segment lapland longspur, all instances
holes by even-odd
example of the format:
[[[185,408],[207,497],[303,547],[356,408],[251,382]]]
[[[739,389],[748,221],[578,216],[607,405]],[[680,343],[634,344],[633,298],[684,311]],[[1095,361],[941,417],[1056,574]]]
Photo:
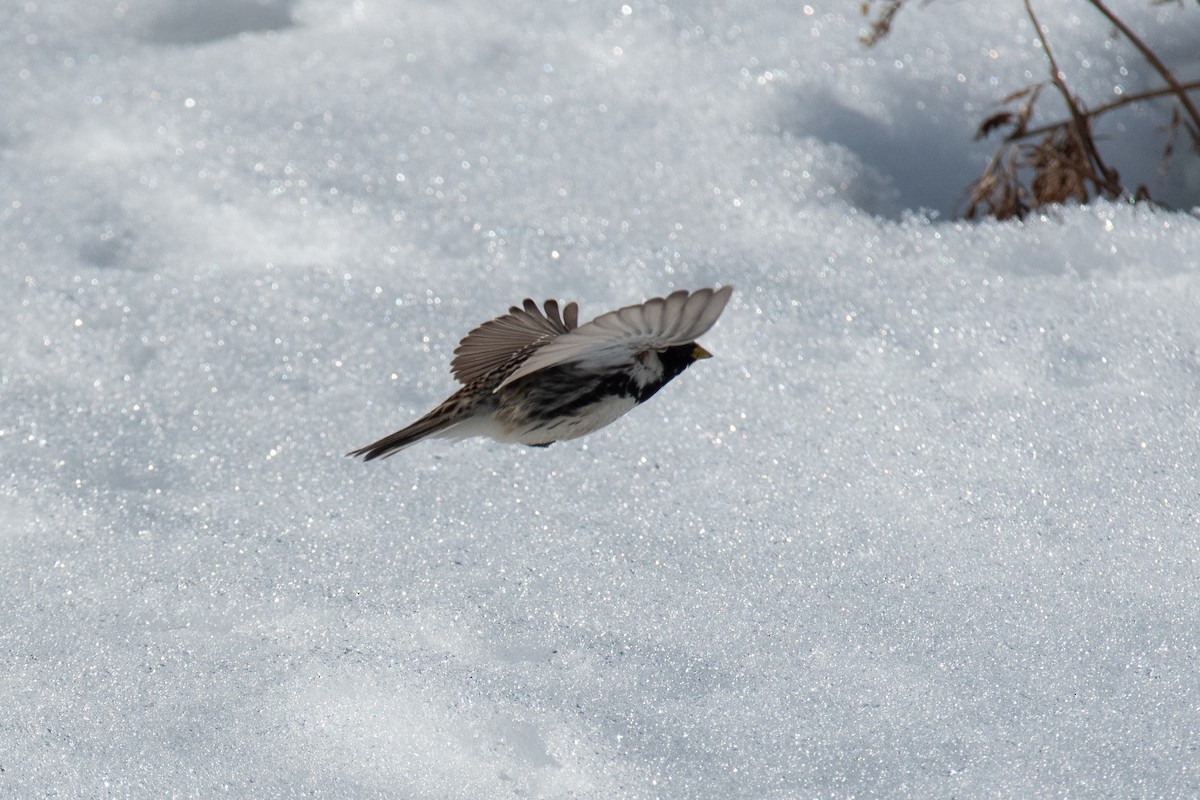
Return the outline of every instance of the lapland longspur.
[[[572,301],[561,310],[555,300],[544,301],[544,314],[531,299],[471,331],[457,346],[450,370],[464,386],[435,409],[403,429],[348,454],[370,460],[392,454],[426,437],[464,438],[478,436],[535,446],[580,437],[606,426],[655,394],[694,362],[712,356],[694,340],[713,326],[733,293],[731,285],[717,290],[680,291],[601,315],[587,324],[578,325],[578,305]]]

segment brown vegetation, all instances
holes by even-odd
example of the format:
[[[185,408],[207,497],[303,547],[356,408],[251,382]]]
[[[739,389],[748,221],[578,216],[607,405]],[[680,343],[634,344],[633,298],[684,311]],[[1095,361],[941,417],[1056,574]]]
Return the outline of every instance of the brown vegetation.
[[[1000,219],[1021,218],[1035,208],[1072,201],[1085,204],[1093,198],[1151,200],[1148,189],[1142,185],[1131,193],[1121,184],[1118,170],[1105,162],[1092,132],[1093,121],[1104,114],[1126,105],[1167,97],[1173,101],[1162,154],[1163,170],[1168,166],[1182,135],[1193,152],[1200,154],[1200,113],[1188,92],[1200,90],[1200,80],[1181,84],[1147,44],[1100,0],[1085,0],[1111,23],[1117,32],[1131,43],[1166,85],[1161,88],[1124,96],[1090,109],[1069,89],[1035,13],[1031,0],[1023,0],[1025,11],[1034,26],[1047,59],[1050,78],[1012,92],[1000,102],[1009,108],[983,119],[977,131],[977,139],[1002,131],[1001,144],[981,175],[969,186],[964,217],[991,216]],[[896,15],[907,0],[864,0],[860,10],[868,17],[875,11],[868,33],[861,42],[871,47],[889,33]],[[1069,114],[1066,119],[1033,128],[1028,127],[1036,104],[1047,85],[1063,98]]]

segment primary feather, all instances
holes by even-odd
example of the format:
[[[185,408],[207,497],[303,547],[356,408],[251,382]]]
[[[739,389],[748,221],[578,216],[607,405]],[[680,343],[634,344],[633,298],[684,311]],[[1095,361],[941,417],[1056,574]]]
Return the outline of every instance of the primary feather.
[[[468,384],[482,376],[515,360],[520,360],[541,346],[577,327],[578,305],[573,302],[566,306],[565,322],[560,314],[557,300],[548,300],[544,302],[545,314],[541,312],[533,300],[525,299],[523,308],[511,307],[508,314],[485,323],[472,330],[457,346],[451,368],[453,374],[462,384]]]
[[[630,363],[641,351],[659,351],[693,341],[712,327],[732,295],[732,286],[727,286],[718,290],[702,289],[690,294],[682,289],[664,298],[657,298],[601,315],[592,321],[560,336],[539,347],[499,384],[499,389],[538,371],[559,364],[574,362],[593,368],[610,367]]]

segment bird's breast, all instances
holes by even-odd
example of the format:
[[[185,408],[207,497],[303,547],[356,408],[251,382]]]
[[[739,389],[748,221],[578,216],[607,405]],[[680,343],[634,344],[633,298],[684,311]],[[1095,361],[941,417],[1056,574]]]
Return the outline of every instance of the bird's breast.
[[[582,437],[614,422],[637,405],[636,399],[630,395],[614,395],[605,396],[587,405],[578,407],[556,416],[529,420],[527,425],[515,432],[520,443],[532,445]]]

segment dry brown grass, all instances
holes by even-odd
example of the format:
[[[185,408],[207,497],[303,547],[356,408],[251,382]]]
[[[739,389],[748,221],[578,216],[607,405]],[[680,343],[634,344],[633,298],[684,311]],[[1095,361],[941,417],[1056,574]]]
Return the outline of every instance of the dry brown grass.
[[[1181,139],[1194,152],[1200,154],[1200,115],[1189,93],[1200,90],[1200,81],[1181,83],[1145,42],[1100,0],[1086,0],[1113,25],[1115,31],[1129,41],[1166,85],[1151,91],[1127,95],[1090,109],[1069,89],[1030,0],[1023,0],[1025,11],[1038,32],[1040,44],[1048,62],[1049,79],[1016,90],[999,102],[1007,108],[988,117],[978,126],[977,139],[1002,134],[1000,146],[980,176],[967,188],[964,217],[990,216],[1000,219],[1020,218],[1044,206],[1071,202],[1086,203],[1096,198],[1153,201],[1147,188],[1141,185],[1131,192],[1122,185],[1118,170],[1106,163],[1091,130],[1095,120],[1104,114],[1127,105],[1165,98],[1172,100],[1171,119],[1165,129],[1160,171],[1167,171]],[[865,16],[872,16],[869,33],[860,40],[869,47],[888,35],[896,16],[907,0],[864,0],[860,9]],[[1068,118],[1032,129],[1028,126],[1045,87],[1051,87],[1063,99],[1068,111]]]

